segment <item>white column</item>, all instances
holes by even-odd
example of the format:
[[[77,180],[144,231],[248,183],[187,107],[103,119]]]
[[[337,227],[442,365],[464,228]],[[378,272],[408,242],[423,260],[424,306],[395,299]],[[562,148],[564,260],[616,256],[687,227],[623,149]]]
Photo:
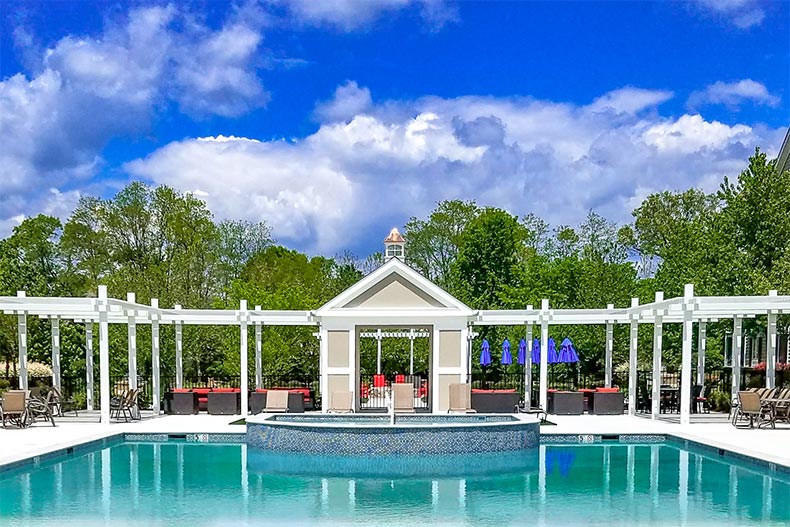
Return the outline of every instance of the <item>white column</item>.
[[[28,344],[27,333],[26,312],[18,313],[18,370],[19,388],[27,391],[28,387],[27,360],[27,356]],[[24,298],[26,295],[24,291],[17,291],[17,297]]]
[[[704,387],[705,375],[706,342],[706,328],[707,322],[703,320],[699,322],[698,329],[698,353],[697,376],[697,384]]]
[[[128,333],[128,383],[130,389],[137,389],[137,351],[135,309],[128,313],[127,327]],[[134,303],[136,302],[135,293],[127,293],[127,302]]]
[[[100,422],[103,424],[109,424],[110,420],[110,383],[109,352],[109,334],[108,311],[109,307],[106,286],[100,285],[98,288],[98,302],[97,306],[99,313],[99,331],[100,375],[100,401],[101,417]]]
[[[154,413],[159,415],[161,406],[160,401],[160,395],[161,391],[160,378],[161,377],[160,368],[159,313],[152,313],[151,316],[152,362],[152,402]],[[151,307],[158,311],[158,299],[152,297],[151,302]]]
[[[381,366],[382,344],[382,340],[381,329],[377,329],[376,335],[377,343],[377,374],[381,374]]]
[[[732,348],[732,368],[731,391],[731,396],[734,400],[737,397],[737,393],[740,389],[740,372],[742,356],[741,350],[742,320],[739,316],[734,316],[733,321]]]
[[[767,314],[767,327],[766,332],[767,342],[766,349],[767,353],[766,360],[766,387],[772,390],[775,386],[776,358],[777,342],[777,314],[773,311],[769,310]],[[770,290],[768,296],[777,296],[777,290]]]
[[[413,376],[414,354],[414,346],[415,332],[412,327],[409,332],[410,346],[410,359],[409,374]],[[464,382],[468,382],[465,379]]]
[[[255,383],[256,389],[262,388],[262,324],[256,321],[255,326]],[[262,306],[256,305],[254,310],[260,311]]]
[[[549,303],[548,299],[543,299],[541,307],[541,331],[540,354],[540,407],[547,410],[548,382],[548,368],[547,364],[549,323],[548,316]]]
[[[183,388],[183,330],[181,320],[175,322],[175,344],[176,388]],[[175,305],[176,311],[181,309],[181,305]]]
[[[662,335],[663,329],[661,312],[657,309],[655,312],[653,351],[652,393],[652,398],[651,419],[658,419],[660,412],[660,396],[661,378],[662,356]],[[659,302],[663,301],[663,292],[655,292],[655,302]]]
[[[527,344],[525,362],[525,393],[524,398],[526,407],[529,408],[532,406],[531,396],[532,376],[532,355],[533,325],[529,322],[526,326],[525,336]],[[526,310],[532,310],[532,306],[528,305]]]
[[[690,425],[691,393],[692,342],[693,336],[693,299],[694,293],[693,284],[686,284],[684,291],[682,334],[681,379],[680,404],[680,421],[681,425]]]
[[[61,389],[61,374],[60,351],[60,330],[59,319],[56,317],[51,319],[51,331],[52,347],[51,351],[52,367],[52,380],[53,386],[59,390]]]
[[[630,322],[629,349],[629,365],[628,406],[628,413],[632,416],[636,414],[637,398],[637,376],[638,328],[638,314],[632,314]],[[638,307],[639,303],[638,298],[632,298],[631,303],[632,308]]]
[[[613,371],[612,357],[613,355],[613,322],[606,322],[606,332],[605,337],[606,341],[605,346],[605,386],[610,389],[612,385]],[[606,308],[610,310],[614,309],[614,304],[608,304]]]
[[[93,346],[93,322],[88,320],[85,324],[86,348],[85,347],[86,378],[86,406],[89,411],[94,409],[94,369]]]
[[[249,315],[247,311],[247,300],[240,300],[240,307],[239,319],[240,329],[240,365],[241,397],[241,415],[246,416],[248,412],[248,329]]]

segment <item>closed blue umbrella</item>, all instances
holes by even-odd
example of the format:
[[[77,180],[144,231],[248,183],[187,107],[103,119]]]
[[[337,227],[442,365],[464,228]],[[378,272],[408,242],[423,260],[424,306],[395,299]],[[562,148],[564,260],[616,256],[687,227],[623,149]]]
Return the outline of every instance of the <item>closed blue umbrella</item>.
[[[517,357],[517,361],[519,365],[526,365],[526,341],[522,338],[519,343],[518,353]]]
[[[547,362],[550,364],[559,363],[559,356],[558,352],[556,348],[556,342],[551,336],[548,341],[548,347]]]
[[[540,342],[538,338],[534,338],[533,342],[532,353],[532,362],[535,364],[540,364]]]
[[[481,349],[481,353],[479,362],[481,366],[486,366],[490,365],[492,361],[490,353],[490,347],[487,339],[484,339],[482,345]]]
[[[508,365],[512,364],[512,356],[510,350],[510,345],[509,341],[506,337],[502,345],[502,351],[501,364]]]
[[[571,340],[566,337],[562,342],[560,348],[560,355],[559,353],[560,362],[565,363],[574,363],[580,360]]]

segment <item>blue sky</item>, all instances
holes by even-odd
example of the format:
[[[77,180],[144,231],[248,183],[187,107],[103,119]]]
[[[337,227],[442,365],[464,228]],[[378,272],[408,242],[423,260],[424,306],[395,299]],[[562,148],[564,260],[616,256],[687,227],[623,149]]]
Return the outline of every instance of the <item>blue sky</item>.
[[[442,199],[475,199],[479,204],[501,206],[516,215],[534,212],[554,224],[577,224],[591,208],[620,224],[649,192],[694,187],[713,192],[724,175],[736,176],[756,145],[775,155],[790,121],[790,3],[735,0],[680,2],[453,2],[400,0],[323,2],[296,0],[283,2],[189,3],[0,2],[0,185],[0,235],[6,235],[24,217],[43,212],[66,218],[81,195],[109,196],[134,178],[201,195],[217,218],[266,220],[281,243],[312,253],[332,254],[348,249],[362,256],[377,249],[390,227],[427,214]]]

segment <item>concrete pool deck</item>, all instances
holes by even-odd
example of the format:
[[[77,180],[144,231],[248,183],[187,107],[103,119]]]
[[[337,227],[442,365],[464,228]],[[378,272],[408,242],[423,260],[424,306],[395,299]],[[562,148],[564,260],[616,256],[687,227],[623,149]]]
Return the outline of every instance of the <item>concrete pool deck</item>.
[[[550,415],[549,420],[557,425],[541,427],[541,436],[573,435],[665,434],[784,466],[790,468],[790,450],[787,446],[790,435],[790,424],[777,424],[777,429],[737,429],[727,422],[719,422],[685,425],[658,420],[654,421],[644,417],[583,415],[579,416],[560,416]],[[123,433],[146,434],[183,434],[196,433],[237,434],[247,432],[244,425],[231,425],[241,416],[216,416],[201,414],[185,416],[151,416],[140,421],[105,425],[66,418],[58,420],[58,426],[53,428],[49,423],[37,423],[28,429],[0,428],[0,466]]]

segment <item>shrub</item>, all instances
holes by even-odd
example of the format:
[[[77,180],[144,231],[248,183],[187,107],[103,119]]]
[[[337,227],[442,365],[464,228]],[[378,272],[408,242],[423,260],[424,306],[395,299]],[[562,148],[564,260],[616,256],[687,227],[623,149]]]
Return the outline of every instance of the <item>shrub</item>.
[[[729,412],[731,408],[731,401],[729,393],[721,390],[713,390],[710,394],[708,398],[709,404],[712,410],[723,412]]]

